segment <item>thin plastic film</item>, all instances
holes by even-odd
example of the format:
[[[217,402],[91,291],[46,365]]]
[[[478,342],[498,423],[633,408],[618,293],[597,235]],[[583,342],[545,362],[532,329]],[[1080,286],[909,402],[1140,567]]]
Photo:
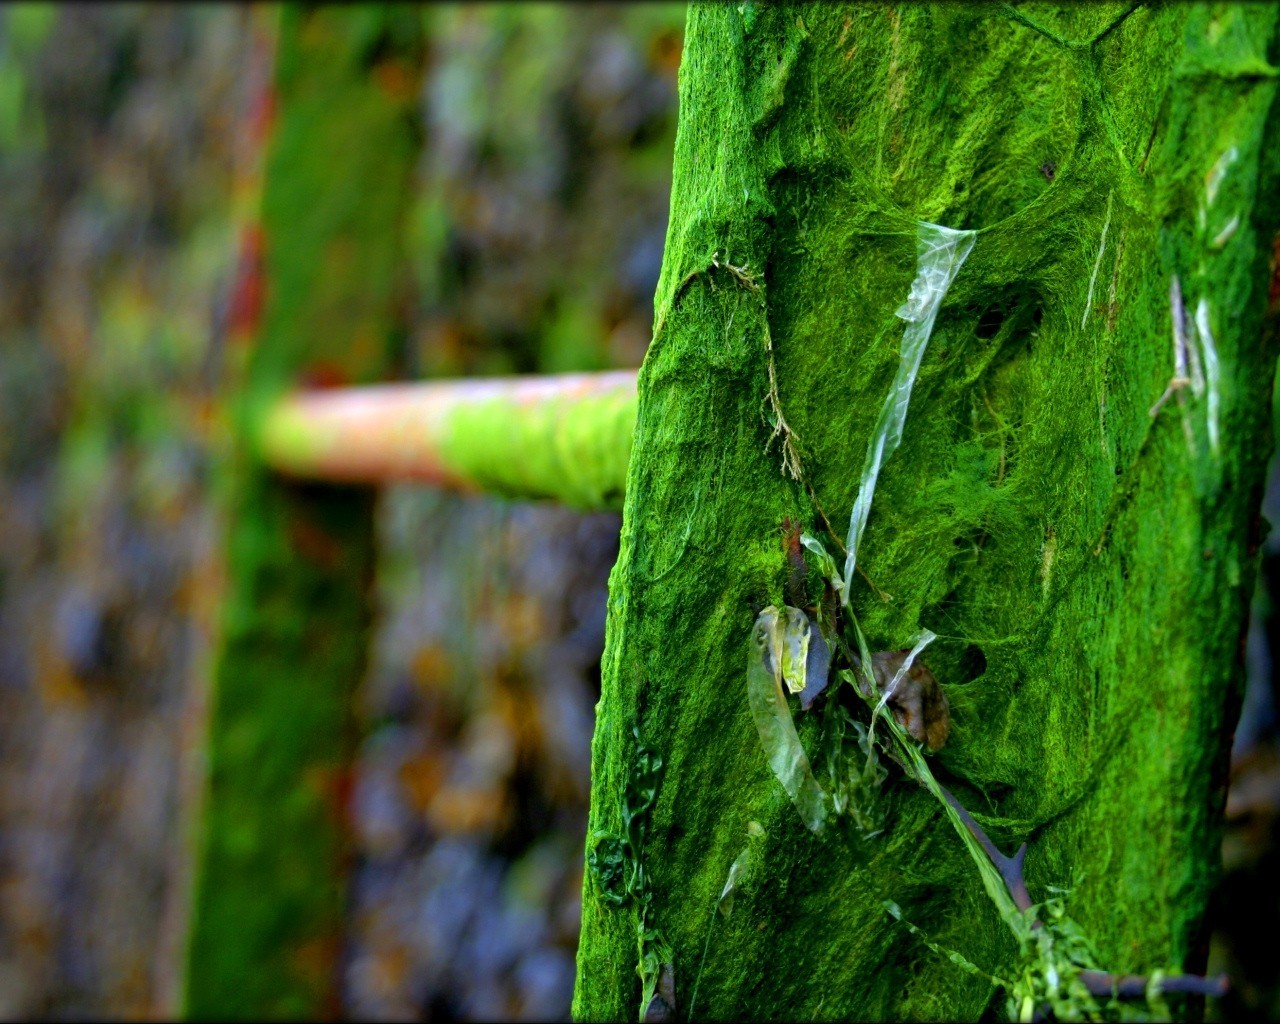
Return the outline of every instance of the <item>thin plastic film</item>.
[[[749,867],[750,855],[750,847],[744,847],[732,864],[717,904],[718,909],[725,918],[729,917],[732,911],[734,896],[739,884],[745,877]]]
[[[1195,315],[1195,322],[1203,350],[1204,360],[1204,368],[1208,391],[1207,410],[1207,430],[1211,450],[1216,456],[1219,451],[1220,380],[1221,374],[1219,358],[1209,319],[1210,314],[1209,305],[1205,299],[1201,298],[1198,303]]]
[[[1108,199],[1105,219],[1101,234],[1099,248],[1088,286],[1085,307],[1081,322],[1081,330],[1086,327],[1089,315],[1093,307],[1093,299],[1096,282],[1106,248],[1106,240],[1111,221],[1114,192],[1108,194]]]
[[[827,797],[813,776],[809,761],[800,742],[781,685],[781,665],[785,628],[782,615],[776,607],[769,606],[760,613],[753,628],[747,675],[747,684],[750,708],[771,769],[782,785],[808,828],[815,833],[822,831],[827,813]]]
[[[819,540],[806,533],[801,535],[801,541],[804,547],[816,556],[818,563],[818,568],[821,575],[832,582],[833,586],[839,591],[843,591],[844,583],[836,566],[835,560],[827,551]]]
[[[900,443],[912,389],[941,304],[952,282],[974,245],[977,232],[957,230],[926,222],[919,222],[917,237],[917,272],[907,300],[895,313],[907,322],[901,344],[899,368],[876,424],[874,435],[869,445],[851,517],[841,598],[845,605],[849,605],[851,580],[856,564],[857,550],[868,518],[880,468]]]

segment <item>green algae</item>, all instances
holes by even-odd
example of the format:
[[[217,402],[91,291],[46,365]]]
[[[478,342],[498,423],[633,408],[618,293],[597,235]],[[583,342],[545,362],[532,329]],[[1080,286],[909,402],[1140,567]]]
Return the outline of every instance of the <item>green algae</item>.
[[[471,480],[487,492],[511,497],[552,498],[581,509],[616,509],[621,507],[636,412],[636,393],[624,387],[615,392],[559,402],[524,405],[498,399],[459,406],[449,414],[442,432],[441,454],[444,462],[461,478]]]
[[[233,353],[238,365],[230,411],[236,442],[217,484],[224,505],[226,570],[209,708],[206,785],[185,966],[183,1015],[199,1019],[312,1019],[336,1014],[335,968],[344,904],[346,789],[354,733],[350,699],[363,669],[369,629],[373,494],[366,490],[291,484],[274,477],[256,458],[251,438],[266,404],[304,377],[366,382],[388,374],[399,270],[399,238],[418,142],[412,85],[421,56],[420,21],[411,8],[286,8],[279,13],[275,119],[267,150],[261,221],[266,244],[264,320],[246,350]]]
[[[661,930],[653,924],[651,911],[654,895],[646,865],[646,841],[650,827],[650,812],[657,797],[664,765],[660,754],[641,743],[638,729],[633,731],[636,745],[632,767],[618,807],[620,830],[616,833],[601,829],[592,833],[587,861],[589,871],[584,884],[593,882],[602,901],[615,910],[631,908],[634,921],[634,936],[637,962],[635,972],[640,982],[639,1020],[646,1021],[649,1008],[658,991],[664,969],[670,974],[671,951]]]
[[[978,1018],[997,989],[885,923],[886,896],[933,941],[998,974],[1020,954],[935,800],[892,779],[883,792],[887,831],[860,855],[841,831],[808,832],[770,773],[744,701],[745,643],[757,608],[780,601],[787,567],[776,542],[783,517],[800,518],[815,533],[853,508],[864,450],[897,362],[897,308],[915,276],[915,226],[921,219],[979,233],[941,308],[915,384],[901,447],[880,475],[850,601],[874,650],[900,649],[923,627],[939,634],[926,656],[952,707],[952,738],[933,766],[999,843],[1030,840],[1026,871],[1033,894],[1077,877],[1070,910],[1107,968],[1125,973],[1196,964],[1199,924],[1213,880],[1229,723],[1239,701],[1238,641],[1251,577],[1276,335],[1267,299],[1268,256],[1277,218],[1276,11],[1247,5],[863,5],[693,6],[688,19],[672,208],[652,346],[643,366],[619,560],[611,580],[603,694],[593,744],[593,828],[621,788],[630,726],[642,719],[668,764],[646,852],[655,919],[671,945],[677,979],[697,972],[707,921],[746,820],[762,822],[761,880],[718,928],[697,988],[700,1017]],[[574,1015],[584,1019],[624,1019],[639,1002],[626,928],[586,888]],[[1205,296],[1219,375],[1216,404],[1186,392],[1155,419],[1148,412],[1175,373],[1169,287],[1179,273],[1194,309]],[[798,484],[781,475],[765,412],[775,390],[804,469]],[[1236,147],[1207,209],[1206,177]],[[810,750],[819,725],[801,715],[796,728]],[[720,265],[727,261],[758,285],[753,292]]]

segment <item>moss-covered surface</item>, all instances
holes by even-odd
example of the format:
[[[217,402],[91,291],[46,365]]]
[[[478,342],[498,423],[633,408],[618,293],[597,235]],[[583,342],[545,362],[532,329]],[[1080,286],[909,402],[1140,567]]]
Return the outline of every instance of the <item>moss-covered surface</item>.
[[[636,412],[636,394],[626,386],[610,393],[594,394],[558,402],[517,403],[500,399],[460,406],[451,413],[443,431],[442,456],[453,472],[490,493],[521,498],[552,498],[585,510],[621,509]]]
[[[410,479],[519,499],[553,499],[583,510],[621,510],[636,411],[636,377],[633,370],[613,373],[520,378],[503,381],[467,380],[421,386],[339,390],[338,394],[307,392],[286,398],[272,406],[259,425],[258,446],[263,458],[276,469],[306,479],[382,482]]]
[[[242,370],[232,414],[239,443],[221,483],[227,510],[225,594],[211,701],[207,792],[186,973],[185,1013],[193,1018],[262,1019],[331,1017],[337,1008],[334,971],[343,909],[345,791],[352,737],[351,695],[363,669],[368,636],[373,502],[370,491],[287,484],[273,477],[254,457],[247,437],[264,404],[300,380],[363,383],[388,374],[396,325],[401,230],[419,138],[414,105],[421,58],[420,18],[414,10],[391,7],[287,8],[280,15],[274,120],[268,145],[261,215],[265,301],[261,326],[240,356]]]
[[[770,772],[749,714],[744,680],[751,624],[760,605],[781,604],[786,571],[779,526],[787,515],[822,528],[807,488],[781,475],[779,440],[769,444],[767,339],[774,348],[780,406],[795,435],[805,481],[840,535],[847,523],[872,427],[895,369],[902,324],[894,315],[915,277],[917,218],[980,232],[944,302],[912,398],[902,444],[880,474],[852,599],[874,649],[901,648],[921,626],[940,634],[924,658],[949,693],[953,735],[934,768],[1005,846],[1028,840],[1027,879],[1037,900],[1054,884],[1074,887],[1068,906],[1113,971],[1198,966],[1200,920],[1214,877],[1227,736],[1238,704],[1240,644],[1258,534],[1258,490],[1271,440],[1267,417],[1276,349],[1267,278],[1277,215],[1276,9],[1229,5],[694,6],[686,33],[672,208],[652,346],[643,369],[619,560],[611,581],[608,638],[593,755],[592,832],[615,832],[638,733],[666,762],[644,855],[654,896],[648,918],[674,949],[676,1012],[685,1013],[721,890],[754,821],[764,827],[757,867],[711,935],[693,1016],[713,1018],[978,1018],[992,1001],[993,988],[924,947],[882,909],[888,897],[932,937],[988,970],[1003,966],[1013,946],[938,804],[900,779],[887,787],[888,832],[863,849],[836,827],[811,835]],[[632,910],[610,908],[588,874],[574,1013],[581,1019],[634,1019],[641,1007]],[[1177,275],[1190,317],[1204,298],[1220,364],[1217,391],[1182,389],[1150,415],[1174,372],[1170,287]]]

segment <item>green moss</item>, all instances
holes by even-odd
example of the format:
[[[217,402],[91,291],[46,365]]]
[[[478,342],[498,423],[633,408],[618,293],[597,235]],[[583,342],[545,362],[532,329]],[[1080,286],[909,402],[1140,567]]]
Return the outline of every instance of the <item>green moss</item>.
[[[918,218],[980,233],[940,312],[911,401],[902,445],[884,467],[861,550],[853,604],[875,650],[902,647],[920,626],[940,634],[925,659],[947,688],[954,728],[934,768],[1004,844],[1028,839],[1031,895],[1074,884],[1069,907],[1108,967],[1124,972],[1195,963],[1197,930],[1213,880],[1228,724],[1239,699],[1238,643],[1249,586],[1276,343],[1267,303],[1267,261],[1277,220],[1276,11],[1254,6],[696,5],[688,17],[672,207],[653,344],[643,368],[620,556],[612,579],[603,690],[593,748],[592,830],[612,830],[635,727],[654,739],[667,765],[645,858],[655,894],[651,918],[674,948],[677,993],[693,980],[710,916],[748,820],[764,824],[760,881],[717,929],[698,991],[699,1012],[711,1018],[945,1018],[981,1016],[994,987],[933,953],[885,913],[885,897],[938,942],[995,974],[1016,952],[957,838],[928,794],[889,780],[886,832],[867,853],[835,830],[809,834],[769,771],[748,713],[744,676],[753,608],[780,601],[785,569],[778,528],[787,514],[820,529],[815,501],[842,535],[872,428],[896,366],[902,323],[893,316],[913,281]],[[581,1019],[625,1019],[639,1002],[629,919],[586,887],[575,1013]],[[1173,374],[1169,286],[1176,273],[1193,308],[1206,298],[1221,364],[1219,452],[1208,444],[1208,396],[1176,395],[1154,419],[1149,412]],[[767,419],[766,330],[774,345],[780,405],[795,434],[808,488],[783,477]],[[1231,146],[1238,151],[1203,218],[1207,176]],[[761,300],[712,260],[748,268],[764,289]],[[1235,215],[1240,225],[1219,247],[1214,241]]]
[[[266,249],[267,309],[233,405],[238,445],[219,483],[225,503],[227,573],[214,670],[208,742],[208,782],[186,967],[184,1013],[193,1018],[249,1019],[312,1018],[335,1013],[335,967],[344,904],[345,798],[352,741],[351,695],[363,669],[370,616],[369,585],[372,562],[372,492],[288,484],[270,475],[253,454],[249,437],[264,404],[307,374],[365,383],[389,371],[401,229],[418,142],[413,89],[420,57],[419,18],[407,8],[286,8],[279,29],[276,120],[267,156],[262,218]]]
[[[484,491],[516,497],[553,498],[579,508],[591,510],[621,507],[636,412],[636,394],[625,387],[614,393],[523,407],[510,401],[495,400],[460,406],[448,416],[440,450],[448,466],[462,477],[475,481]]]

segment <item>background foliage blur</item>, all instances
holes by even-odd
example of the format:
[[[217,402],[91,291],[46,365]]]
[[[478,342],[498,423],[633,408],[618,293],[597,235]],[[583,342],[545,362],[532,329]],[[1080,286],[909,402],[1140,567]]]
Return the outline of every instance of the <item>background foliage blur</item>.
[[[250,10],[242,7],[18,4],[0,8],[0,956],[0,1018],[149,1017],[172,1005],[189,856],[181,808],[191,794],[217,572],[218,513],[208,468],[221,449],[218,406],[234,252],[237,154],[251,89]],[[358,709],[365,729],[353,798],[356,837],[342,995],[349,1016],[380,1019],[566,1019],[574,968],[590,742],[609,568],[617,551],[617,517],[392,487],[380,499],[379,634]],[[626,5],[482,4],[423,8],[431,48],[420,95],[425,145],[412,224],[416,303],[400,364],[409,378],[637,366],[647,345],[666,222],[684,5],[667,3]],[[1280,544],[1269,542],[1249,643],[1250,690],[1238,743],[1213,956],[1238,982],[1227,1010],[1278,1016],[1275,957],[1256,939],[1280,925],[1276,844],[1280,773],[1272,683]]]

